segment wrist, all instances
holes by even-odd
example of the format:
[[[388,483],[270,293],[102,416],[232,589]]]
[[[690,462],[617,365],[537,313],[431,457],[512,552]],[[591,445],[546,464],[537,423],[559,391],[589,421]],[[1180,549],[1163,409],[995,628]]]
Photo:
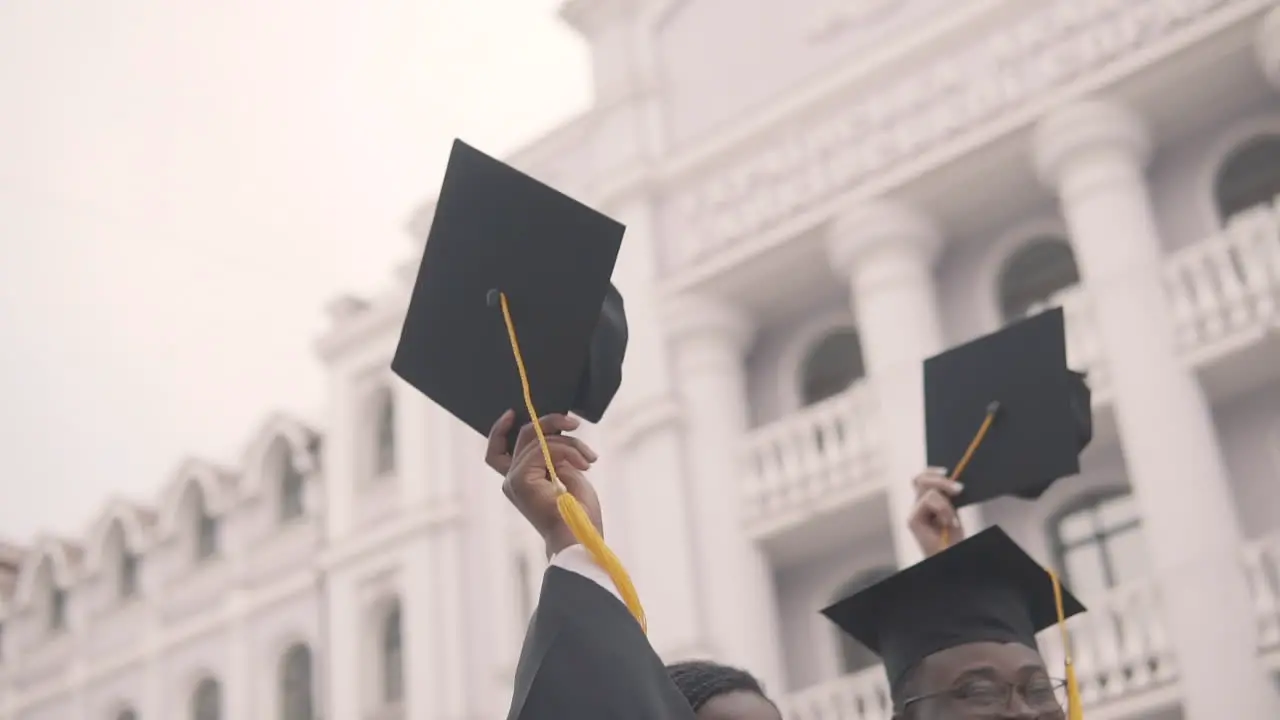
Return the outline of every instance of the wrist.
[[[567,527],[561,527],[547,533],[543,536],[546,553],[548,560],[560,552],[569,547],[579,544],[578,540],[572,534]]]

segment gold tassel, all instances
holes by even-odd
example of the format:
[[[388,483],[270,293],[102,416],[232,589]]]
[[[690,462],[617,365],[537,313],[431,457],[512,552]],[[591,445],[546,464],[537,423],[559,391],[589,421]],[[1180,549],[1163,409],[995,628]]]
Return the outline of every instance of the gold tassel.
[[[1064,651],[1067,698],[1067,720],[1083,720],[1083,713],[1078,680],[1073,661],[1069,634],[1066,627],[1063,594],[1058,574],[1051,570],[1047,570],[1052,580],[1057,614],[1057,623],[1061,636]]]

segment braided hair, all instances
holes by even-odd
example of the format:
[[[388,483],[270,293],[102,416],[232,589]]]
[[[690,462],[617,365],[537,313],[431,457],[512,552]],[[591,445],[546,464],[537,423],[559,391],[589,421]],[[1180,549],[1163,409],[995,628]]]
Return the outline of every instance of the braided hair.
[[[768,700],[760,683],[754,676],[744,670],[707,661],[686,661],[667,666],[669,676],[689,703],[695,713],[707,703],[718,696],[734,692],[750,692]]]

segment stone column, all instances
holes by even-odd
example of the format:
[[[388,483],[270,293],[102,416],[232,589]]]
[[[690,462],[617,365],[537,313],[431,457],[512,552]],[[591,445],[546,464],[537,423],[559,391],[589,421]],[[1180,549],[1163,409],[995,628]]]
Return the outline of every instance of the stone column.
[[[647,615],[650,641],[667,662],[708,654],[706,627],[698,611],[701,567],[698,556],[689,549],[697,546],[695,518],[690,509],[692,475],[686,466],[688,454],[684,445],[684,419],[675,398],[661,398],[645,405],[619,409],[628,414],[609,418],[609,443],[592,472],[604,506],[606,538],[625,563],[635,583]],[[725,502],[722,509],[730,511],[732,503]]]
[[[944,349],[932,267],[943,246],[942,235],[928,218],[911,208],[892,201],[876,201],[852,208],[835,219],[828,237],[828,257],[834,270],[849,281],[851,307],[857,323],[868,381],[875,392],[887,457],[885,462],[894,545],[900,568],[919,562],[922,555],[906,524],[915,499],[911,479],[926,466],[922,361]],[[974,510],[962,513],[969,532],[976,531],[979,520]]]
[[[1194,372],[1179,355],[1163,281],[1163,254],[1143,169],[1152,151],[1150,135],[1139,118],[1120,105],[1089,101],[1061,108],[1042,119],[1034,134],[1035,161],[1040,177],[1058,193],[1084,285],[1092,296],[1096,322],[1114,389],[1116,418],[1131,484],[1140,505],[1152,563],[1181,670],[1186,720],[1280,717],[1280,699],[1259,663],[1254,615],[1240,557],[1242,537],[1210,407]]]
[[[701,592],[700,607],[708,648],[717,660],[746,667],[774,690],[783,688],[776,593],[772,572],[766,557],[746,531],[741,515],[744,471],[741,447],[749,425],[744,358],[755,331],[750,319],[732,307],[708,298],[682,297],[665,307],[665,323],[673,343],[675,376],[686,423],[684,458],[694,547],[688,549],[695,557]],[[662,537],[662,518],[654,518],[654,528],[644,530],[648,537]]]

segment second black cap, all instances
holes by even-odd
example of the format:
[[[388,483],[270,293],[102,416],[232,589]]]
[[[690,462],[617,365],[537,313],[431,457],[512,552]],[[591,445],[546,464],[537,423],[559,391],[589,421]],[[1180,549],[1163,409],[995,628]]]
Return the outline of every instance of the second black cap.
[[[1064,314],[1057,307],[930,358],[924,365],[927,460],[931,466],[948,468],[953,474],[966,456],[970,456],[958,480],[966,487],[954,502],[959,507],[1007,495],[1032,500],[1043,494],[1057,479],[1079,473],[1079,455],[1092,439],[1091,393],[1083,375],[1067,368]],[[993,416],[984,434],[979,434],[989,413]],[[976,436],[981,439],[969,454]]]
[[[882,658],[896,705],[906,699],[903,682],[909,671],[930,655],[962,645],[981,642],[1018,643],[1037,650],[1036,634],[1086,610],[1070,592],[1055,586],[1054,578],[997,526],[993,526],[870,587],[825,608],[823,614]],[[1060,589],[1062,605],[1057,604]]]

